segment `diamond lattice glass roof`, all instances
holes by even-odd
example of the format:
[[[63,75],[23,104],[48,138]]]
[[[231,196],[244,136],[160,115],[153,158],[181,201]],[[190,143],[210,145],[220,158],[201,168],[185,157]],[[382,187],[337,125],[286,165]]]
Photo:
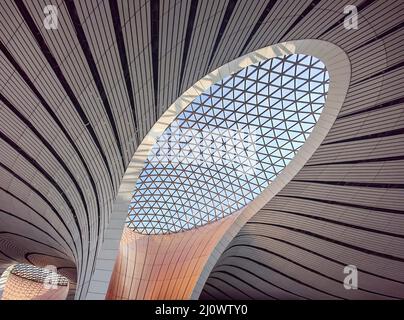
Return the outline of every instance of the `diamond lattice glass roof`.
[[[41,283],[45,283],[53,284],[61,286],[68,286],[68,279],[61,275],[56,273],[55,271],[42,268],[27,264],[16,264],[11,271],[11,275],[12,274],[19,276],[25,279]]]
[[[261,193],[288,164],[308,137],[319,117],[324,105],[328,89],[329,77],[324,64],[317,58],[300,54],[295,54],[282,57],[273,58],[245,68],[213,85],[197,98],[183,110],[159,138],[149,154],[135,187],[126,224],[135,231],[145,234],[155,234],[179,232],[216,221],[239,210]]]

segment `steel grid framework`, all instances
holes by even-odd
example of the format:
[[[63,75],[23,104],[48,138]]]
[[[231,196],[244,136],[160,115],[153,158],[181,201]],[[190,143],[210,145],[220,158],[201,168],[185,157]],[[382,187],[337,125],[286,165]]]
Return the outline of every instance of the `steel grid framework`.
[[[293,54],[266,60],[247,67],[213,85],[185,108],[158,139],[147,159],[135,187],[127,220],[127,226],[143,234],[158,234],[185,231],[220,219],[240,209],[258,196],[282,170],[294,156],[310,134],[319,117],[325,102],[329,80],[328,73],[323,63],[317,58],[300,54]]]
[[[68,279],[65,277],[45,268],[40,268],[32,265],[26,264],[17,264],[11,269],[10,273],[18,276],[25,279],[40,283],[45,283],[45,282],[58,285],[59,286],[68,286]]]

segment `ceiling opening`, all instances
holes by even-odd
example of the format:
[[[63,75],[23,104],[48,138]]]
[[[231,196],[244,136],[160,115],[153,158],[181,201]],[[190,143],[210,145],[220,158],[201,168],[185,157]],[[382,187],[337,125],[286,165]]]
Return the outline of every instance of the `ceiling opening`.
[[[262,61],[256,64],[250,65],[212,85],[203,93],[192,101],[176,118],[157,140],[147,158],[134,190],[126,222],[127,226],[137,232],[144,234],[160,234],[180,232],[201,226],[216,221],[241,209],[256,197],[268,186],[293,158],[306,140],[318,120],[325,103],[329,82],[329,76],[324,64],[317,58],[302,54],[291,54]]]

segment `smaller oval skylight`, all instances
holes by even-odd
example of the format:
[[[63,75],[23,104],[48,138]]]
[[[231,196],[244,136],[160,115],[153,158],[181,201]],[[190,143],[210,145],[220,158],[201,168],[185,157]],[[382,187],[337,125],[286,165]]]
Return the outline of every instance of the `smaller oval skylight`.
[[[68,286],[68,279],[61,275],[55,272],[57,270],[50,270],[43,268],[37,267],[32,265],[19,263],[15,265],[12,269],[10,273],[18,276],[25,279],[40,283],[44,283],[53,284],[60,286]]]
[[[288,56],[272,58],[247,67],[213,85],[184,109],[158,139],[147,159],[135,187],[126,224],[137,232],[145,234],[155,234],[179,232],[213,222],[237,211],[249,203],[267,187],[292,159],[308,137],[317,121],[323,108],[328,90],[329,76],[324,64],[317,58],[300,54],[293,54]]]

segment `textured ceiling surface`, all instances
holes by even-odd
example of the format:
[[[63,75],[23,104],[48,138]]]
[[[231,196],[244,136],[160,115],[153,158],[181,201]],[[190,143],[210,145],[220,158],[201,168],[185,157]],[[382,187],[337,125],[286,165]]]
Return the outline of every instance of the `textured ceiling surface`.
[[[319,59],[309,56],[296,54],[265,60],[257,64],[249,66],[213,85],[193,101],[176,118],[157,140],[148,157],[134,190],[127,221],[127,226],[140,233],[149,234],[172,233],[186,230],[216,221],[239,210],[260,194],[294,157],[297,152],[309,136],[321,113],[327,96],[329,77],[324,65]]]
[[[63,276],[59,275],[51,270],[43,268],[39,268],[35,266],[27,264],[17,264],[11,269],[10,273],[26,279],[40,283],[44,283],[55,284],[61,286],[68,286],[68,280]]]
[[[125,169],[138,145],[159,117],[185,90],[214,69],[244,54],[281,41],[312,38],[329,41],[341,47],[348,55],[352,65],[352,76],[349,91],[337,120],[323,143],[299,174],[242,229],[219,260],[204,288],[201,298],[404,298],[404,210],[404,144],[403,93],[404,55],[402,49],[404,38],[404,2],[391,0],[332,1],[328,0],[209,1],[205,0],[175,1],[58,1],[58,29],[49,31],[43,25],[45,1],[0,1],[0,264],[2,268],[16,262],[45,266],[51,264],[70,279],[77,278],[76,298],[84,298],[109,218],[113,201]],[[360,271],[359,290],[343,290],[343,266],[354,263]],[[357,30],[344,28],[344,7],[347,3],[357,5],[360,25]]]

